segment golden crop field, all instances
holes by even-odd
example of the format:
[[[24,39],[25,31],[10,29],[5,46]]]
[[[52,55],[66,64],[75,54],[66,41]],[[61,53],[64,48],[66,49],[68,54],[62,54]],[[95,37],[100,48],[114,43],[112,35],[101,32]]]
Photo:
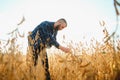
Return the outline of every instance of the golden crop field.
[[[68,44],[67,45],[72,49],[71,53],[64,53],[58,50],[49,51],[48,54],[49,65],[49,69],[51,77],[52,80],[120,80],[120,39],[115,40],[115,41],[111,39],[103,43],[101,43],[93,39],[92,41],[91,39],[91,44],[89,47],[83,45],[85,44],[81,42],[77,44],[75,44],[72,42],[71,42]],[[32,66],[31,55],[30,56],[31,51],[28,49],[26,55],[22,55],[24,54],[20,51],[19,45],[16,45],[15,41],[16,43],[17,38],[11,38],[11,39],[7,41],[7,42],[3,47],[2,45],[2,41],[0,41],[0,80],[45,80],[44,72],[45,74],[45,72],[41,64],[40,58],[40,56],[38,60],[38,64],[36,67]],[[71,46],[74,44],[76,47]],[[105,35],[106,36],[107,36],[106,32]],[[92,43],[94,42],[95,44]]]

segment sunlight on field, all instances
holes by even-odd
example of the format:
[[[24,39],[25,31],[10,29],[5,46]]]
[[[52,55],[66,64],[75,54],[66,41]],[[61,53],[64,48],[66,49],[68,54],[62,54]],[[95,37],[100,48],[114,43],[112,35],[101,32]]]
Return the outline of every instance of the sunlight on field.
[[[54,49],[51,51],[48,50],[49,67],[50,73],[52,80],[120,80],[120,76],[119,78],[120,72],[120,40],[119,38],[114,41],[114,39],[109,39],[105,42],[98,42],[97,40],[93,39],[92,38],[89,47],[87,43],[83,43],[82,41],[78,43],[70,42],[69,43],[65,41],[65,35],[63,43],[70,47],[72,49],[71,53],[64,53],[57,49]],[[31,57],[33,55],[30,55],[31,51],[29,48],[26,54],[28,55],[23,55],[23,53],[21,50],[20,45],[17,45],[16,42],[18,38],[18,37],[13,37],[6,42],[0,41],[0,65],[0,80],[45,80],[45,72],[42,65],[41,66],[40,56],[38,60],[39,62],[38,64],[35,68],[33,65]],[[108,36],[107,31],[105,28],[104,31],[103,31],[106,38]],[[25,36],[19,34],[19,38],[20,36],[21,38]],[[113,44],[116,42],[116,45]]]

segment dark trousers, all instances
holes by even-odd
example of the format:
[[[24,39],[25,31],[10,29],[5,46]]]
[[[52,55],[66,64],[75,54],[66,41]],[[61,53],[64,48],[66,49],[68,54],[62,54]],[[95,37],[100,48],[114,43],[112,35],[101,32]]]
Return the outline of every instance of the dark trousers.
[[[46,49],[44,45],[38,40],[39,41],[33,42],[35,43],[31,45],[31,41],[29,39],[28,37],[28,41],[29,47],[30,45],[33,49],[32,50],[32,57],[34,64],[35,67],[38,63],[38,56],[42,57],[41,58],[41,60],[44,70],[45,68],[45,72],[46,80],[52,80],[50,78],[50,74],[48,69],[49,69],[48,59]]]

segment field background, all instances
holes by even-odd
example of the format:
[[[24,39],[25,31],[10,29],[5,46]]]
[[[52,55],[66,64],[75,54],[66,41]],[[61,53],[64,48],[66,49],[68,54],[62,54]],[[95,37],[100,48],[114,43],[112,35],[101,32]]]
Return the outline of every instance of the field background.
[[[65,38],[65,36],[63,36],[63,44],[65,44],[70,48],[72,49],[71,53],[64,53],[57,49],[53,48],[53,51],[52,49],[48,49],[47,51],[48,53],[49,65],[49,69],[52,80],[120,80],[120,40],[118,36],[117,39],[114,39],[114,37],[110,37],[108,33],[106,28],[102,25],[104,22],[101,24],[103,28],[104,27],[103,31],[104,35],[103,42],[99,42],[93,38],[90,43],[89,45],[86,43],[78,42],[80,43],[75,43],[72,41],[68,43]],[[39,62],[37,66],[33,68],[33,64],[31,60],[31,51],[28,47],[26,54],[28,55],[23,54],[22,50],[21,52],[21,46],[16,43],[18,39],[19,38],[23,38],[25,37],[16,31],[12,33],[9,34],[12,34],[11,39],[10,38],[7,42],[1,41],[0,42],[0,80],[43,80],[45,79],[44,74],[45,73],[40,61],[41,57],[39,57]]]

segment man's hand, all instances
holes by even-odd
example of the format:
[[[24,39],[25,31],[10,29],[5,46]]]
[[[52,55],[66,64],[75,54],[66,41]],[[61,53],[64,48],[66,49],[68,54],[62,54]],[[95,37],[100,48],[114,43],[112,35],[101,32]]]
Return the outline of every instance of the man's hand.
[[[70,48],[65,47],[61,46],[59,46],[59,50],[60,49],[66,53],[67,53],[71,51]]]

